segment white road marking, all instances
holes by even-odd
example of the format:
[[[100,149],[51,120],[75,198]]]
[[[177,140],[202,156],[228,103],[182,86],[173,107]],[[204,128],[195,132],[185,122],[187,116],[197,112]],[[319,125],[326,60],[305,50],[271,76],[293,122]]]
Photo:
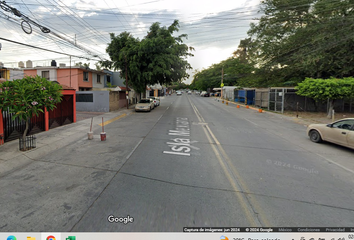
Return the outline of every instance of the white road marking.
[[[181,155],[186,156],[190,156],[190,154],[188,153],[175,152],[167,151],[163,151],[163,153],[168,154]]]
[[[141,143],[143,140],[144,139],[141,139],[131,152],[126,158],[128,160],[130,157],[138,147]]]

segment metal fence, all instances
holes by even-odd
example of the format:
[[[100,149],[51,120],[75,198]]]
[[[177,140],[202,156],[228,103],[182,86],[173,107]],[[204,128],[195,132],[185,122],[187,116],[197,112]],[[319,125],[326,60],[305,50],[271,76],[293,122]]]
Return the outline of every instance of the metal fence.
[[[296,94],[296,90],[292,88],[275,88],[269,90],[269,102],[268,109],[272,111],[284,113],[282,112],[287,111],[295,111],[318,112],[327,112],[329,108],[329,101],[317,102],[313,99],[308,97],[300,96]],[[338,99],[340,100],[335,100],[334,104],[334,108],[336,112],[354,112],[354,99]]]
[[[265,89],[256,89],[255,94],[255,106],[262,108],[268,108],[269,104],[269,89],[267,88]]]
[[[31,150],[29,149],[36,148],[36,136],[32,135],[31,136],[27,136],[24,141],[22,138],[19,138],[19,149],[22,151]]]
[[[7,110],[2,111],[3,118],[4,134],[4,141],[6,142],[18,139],[18,138],[22,137],[26,127],[26,125],[25,121],[20,121],[19,118],[12,119],[15,114],[16,113],[10,113],[7,108]],[[38,117],[36,116],[32,117],[29,122],[29,128],[27,134],[27,136],[38,133],[45,130],[45,117],[43,113],[40,113]]]

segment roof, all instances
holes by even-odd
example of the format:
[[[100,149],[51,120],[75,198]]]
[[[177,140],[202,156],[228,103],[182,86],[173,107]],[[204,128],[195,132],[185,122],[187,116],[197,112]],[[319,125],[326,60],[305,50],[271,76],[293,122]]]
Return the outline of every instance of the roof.
[[[127,89],[126,87],[122,86],[117,86],[113,91],[132,91],[131,90],[129,87],[128,90]]]

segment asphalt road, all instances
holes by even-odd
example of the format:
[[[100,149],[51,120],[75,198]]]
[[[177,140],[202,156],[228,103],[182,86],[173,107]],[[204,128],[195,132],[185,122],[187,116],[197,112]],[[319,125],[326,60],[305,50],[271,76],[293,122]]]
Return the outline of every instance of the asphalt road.
[[[168,231],[181,232],[184,227],[270,227],[348,227],[354,224],[354,151],[331,144],[314,144],[306,136],[304,126],[284,119],[274,114],[262,113],[246,108],[236,109],[235,105],[226,105],[211,98],[204,98],[194,95],[174,96],[162,98],[161,106],[148,113],[135,113],[112,122],[104,128],[107,133],[107,142],[83,139],[42,158],[38,161],[1,179],[0,186],[2,190],[12,192],[15,199],[3,206],[1,216],[9,216],[6,225],[0,223],[0,231],[17,231],[76,232],[97,231],[101,232],[120,231]],[[22,192],[28,192],[24,199]],[[115,219],[119,222],[109,222]]]

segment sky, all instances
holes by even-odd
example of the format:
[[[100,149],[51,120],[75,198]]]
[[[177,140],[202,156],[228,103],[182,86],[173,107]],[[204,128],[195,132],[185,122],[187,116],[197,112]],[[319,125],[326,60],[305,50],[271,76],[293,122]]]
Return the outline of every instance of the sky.
[[[255,22],[258,15],[260,0],[206,0],[202,1],[180,0],[68,0],[8,0],[6,4],[16,9],[26,18],[33,22],[28,25],[21,18],[6,10],[5,4],[0,7],[0,42],[2,46],[0,53],[0,60],[7,68],[19,67],[17,62],[31,60],[34,66],[50,66],[51,60],[69,65],[71,58],[67,55],[72,55],[71,66],[78,62],[89,63],[91,68],[95,68],[94,64],[100,59],[110,59],[105,50],[110,40],[109,33],[119,34],[124,31],[130,32],[134,37],[143,39],[152,23],[158,22],[163,26],[170,26],[175,19],[179,20],[180,28],[178,35],[187,33],[188,39],[184,39],[184,43],[195,48],[194,57],[187,59],[193,68],[189,73],[191,77],[185,81],[188,85],[192,81],[194,72],[205,69],[230,57],[237,48],[241,40],[248,37],[247,33],[251,22]],[[13,43],[8,41],[9,40],[54,51],[58,53],[49,52]],[[43,33],[39,27],[45,27],[50,29],[50,33]]]

